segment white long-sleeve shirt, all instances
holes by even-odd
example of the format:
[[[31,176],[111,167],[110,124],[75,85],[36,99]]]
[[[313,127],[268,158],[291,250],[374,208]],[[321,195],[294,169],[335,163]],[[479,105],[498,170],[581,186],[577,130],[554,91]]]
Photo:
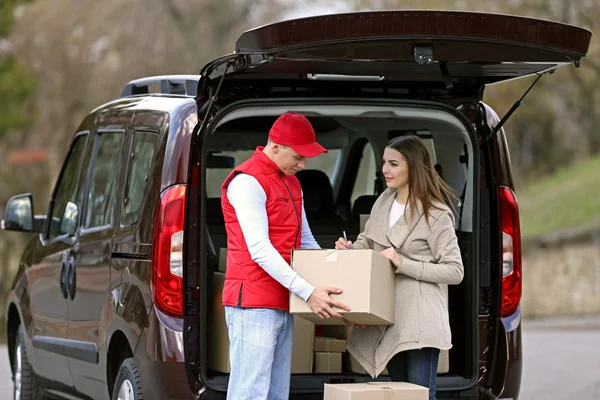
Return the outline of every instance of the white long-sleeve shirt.
[[[269,238],[268,219],[266,209],[266,193],[258,181],[249,174],[238,174],[230,182],[227,188],[227,198],[235,210],[245,241],[252,259],[279,283],[298,296],[307,301],[315,288],[298,275],[290,266],[274,247]],[[301,248],[310,249],[319,249],[320,247],[312,234],[307,220],[303,201],[302,204],[302,223]]]

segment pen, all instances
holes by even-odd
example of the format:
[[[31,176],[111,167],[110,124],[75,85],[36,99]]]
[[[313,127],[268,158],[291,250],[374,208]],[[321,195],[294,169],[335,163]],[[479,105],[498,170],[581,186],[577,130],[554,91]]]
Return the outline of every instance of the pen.
[[[343,236],[346,243],[345,245],[347,249],[348,247],[348,243],[346,233],[344,229],[343,234]]]

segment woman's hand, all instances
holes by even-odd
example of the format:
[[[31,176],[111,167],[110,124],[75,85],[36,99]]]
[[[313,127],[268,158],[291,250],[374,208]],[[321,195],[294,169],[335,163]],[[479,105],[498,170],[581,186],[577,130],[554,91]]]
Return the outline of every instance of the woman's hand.
[[[344,238],[340,237],[335,243],[335,249],[339,250],[344,249],[348,249],[352,248],[352,241],[346,241]]]
[[[384,250],[383,251],[379,253],[384,256],[390,260],[395,268],[399,268],[402,258],[398,252],[392,247],[391,247]]]

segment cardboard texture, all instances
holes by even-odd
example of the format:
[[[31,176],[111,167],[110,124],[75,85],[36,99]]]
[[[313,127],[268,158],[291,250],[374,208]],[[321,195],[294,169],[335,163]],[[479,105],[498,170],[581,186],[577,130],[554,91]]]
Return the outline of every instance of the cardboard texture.
[[[320,325],[343,325],[349,323],[368,325],[390,325],[394,324],[395,294],[395,273],[389,260],[373,250],[350,250],[294,250],[292,254],[292,266],[299,275],[314,286],[323,286],[338,287],[342,289],[343,293],[331,297],[351,307],[350,313],[340,309],[335,310],[344,315],[344,319],[333,318],[323,319],[313,313],[307,303],[293,293],[290,294],[290,312]]]
[[[225,277],[223,273],[215,272],[213,280],[213,301],[210,316],[210,327],[208,353],[208,358],[209,368],[220,372],[227,373],[231,372],[231,367],[229,359],[229,338],[225,318],[225,311],[222,305],[222,293]],[[313,350],[314,332],[315,326],[312,322],[294,317],[294,343],[292,355],[292,373],[298,374],[303,373],[312,373],[313,369]]]
[[[324,384],[324,400],[429,400],[429,391],[427,388],[409,383],[401,382],[366,382],[368,383],[345,384]]]
[[[341,373],[342,369],[342,353],[328,352],[314,352],[314,373]]]
[[[325,352],[342,353],[346,352],[346,340],[342,340],[333,338],[325,337],[314,337],[314,343],[313,350],[316,352]]]

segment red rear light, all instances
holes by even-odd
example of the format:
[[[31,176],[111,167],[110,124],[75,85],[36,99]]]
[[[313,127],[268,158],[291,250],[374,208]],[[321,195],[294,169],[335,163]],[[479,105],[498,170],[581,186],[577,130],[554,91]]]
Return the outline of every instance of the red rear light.
[[[502,231],[503,253],[502,293],[501,314],[502,318],[512,315],[517,309],[520,303],[522,292],[522,260],[520,228],[518,206],[515,194],[509,187],[499,187],[500,212],[501,226]]]
[[[186,185],[176,185],[165,190],[161,195],[160,203],[156,214],[153,238],[153,253],[152,262],[153,272],[152,281],[153,299],[156,305],[163,313],[175,317],[183,317],[182,280],[182,253],[185,207]]]

